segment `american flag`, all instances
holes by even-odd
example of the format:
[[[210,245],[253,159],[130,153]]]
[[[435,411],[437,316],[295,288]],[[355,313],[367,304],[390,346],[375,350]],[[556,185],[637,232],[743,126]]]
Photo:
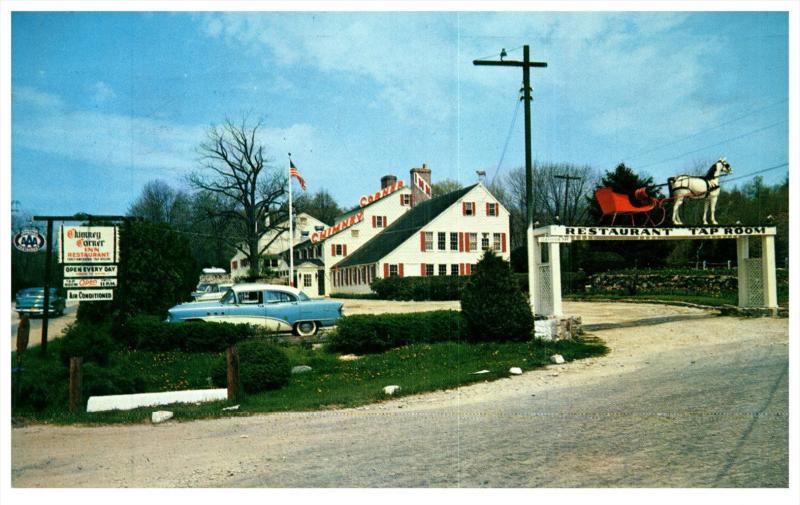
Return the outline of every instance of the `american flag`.
[[[290,168],[289,172],[291,177],[295,177],[298,181],[301,187],[301,189],[305,191],[306,189],[305,181],[303,177],[299,174],[299,172],[291,160],[290,161]]]

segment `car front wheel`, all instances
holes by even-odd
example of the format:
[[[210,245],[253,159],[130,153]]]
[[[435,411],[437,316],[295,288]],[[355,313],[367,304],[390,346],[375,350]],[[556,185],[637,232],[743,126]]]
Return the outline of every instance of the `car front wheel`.
[[[295,334],[302,337],[309,337],[314,335],[317,333],[318,327],[317,323],[312,321],[303,321],[295,324],[294,329]]]

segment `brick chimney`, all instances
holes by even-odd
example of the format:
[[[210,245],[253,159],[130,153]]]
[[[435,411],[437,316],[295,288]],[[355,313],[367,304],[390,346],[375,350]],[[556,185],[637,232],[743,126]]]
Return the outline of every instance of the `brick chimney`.
[[[381,178],[381,189],[383,189],[391,186],[397,182],[397,177],[393,175],[386,175]]]
[[[431,171],[424,162],[420,168],[412,168],[410,171],[410,182],[412,190],[412,200],[414,204],[430,199],[432,195],[431,178]]]

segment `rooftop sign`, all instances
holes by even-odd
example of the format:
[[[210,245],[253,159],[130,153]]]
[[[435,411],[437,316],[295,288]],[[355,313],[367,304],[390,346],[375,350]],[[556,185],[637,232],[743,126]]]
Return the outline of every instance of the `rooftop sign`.
[[[363,207],[372,203],[387,196],[404,187],[404,181],[400,180],[395,183],[380,190],[372,194],[363,196],[360,199],[360,206]]]
[[[317,243],[330,237],[331,236],[364,220],[364,215],[363,211],[359,211],[359,212],[340,222],[332,226],[321,231],[316,231],[311,234],[310,239],[312,243]]]

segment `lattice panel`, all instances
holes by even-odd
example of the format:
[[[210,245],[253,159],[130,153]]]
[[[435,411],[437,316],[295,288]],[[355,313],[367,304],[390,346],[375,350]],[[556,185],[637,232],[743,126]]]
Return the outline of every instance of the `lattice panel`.
[[[538,301],[537,305],[539,313],[549,315],[553,313],[553,288],[551,268],[549,264],[539,265],[537,288],[538,286]]]
[[[762,268],[762,258],[745,258],[747,284],[748,288],[746,295],[746,305],[752,307],[762,307],[766,305],[764,295],[763,277]]]

